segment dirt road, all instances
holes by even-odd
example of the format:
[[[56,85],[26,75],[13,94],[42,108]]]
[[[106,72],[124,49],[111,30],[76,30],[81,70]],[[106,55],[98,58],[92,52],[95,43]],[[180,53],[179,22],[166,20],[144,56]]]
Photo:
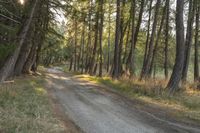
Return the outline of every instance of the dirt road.
[[[196,127],[192,127],[185,125],[158,118],[154,115],[149,114],[135,107],[133,103],[130,103],[126,101],[120,96],[116,94],[104,91],[97,86],[89,82],[81,81],[78,80],[69,74],[65,74],[59,70],[49,69],[47,73],[47,77],[49,86],[54,97],[60,104],[64,112],[83,132],[88,133],[200,133],[200,128]]]

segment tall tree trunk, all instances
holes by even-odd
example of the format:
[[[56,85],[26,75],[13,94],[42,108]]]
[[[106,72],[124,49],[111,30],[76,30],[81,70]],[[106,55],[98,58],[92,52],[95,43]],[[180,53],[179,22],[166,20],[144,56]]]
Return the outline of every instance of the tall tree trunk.
[[[73,55],[70,60],[70,64],[69,71],[71,71],[73,66]]]
[[[119,78],[119,46],[120,30],[120,22],[121,24],[120,20],[121,21],[120,19],[121,15],[120,11],[120,7],[121,3],[120,5],[120,0],[117,0],[117,9],[116,24],[115,39],[115,43],[114,54],[114,58],[113,67],[112,78],[116,79]]]
[[[198,52],[200,43],[199,40],[199,30],[200,20],[199,22],[200,14],[200,5],[199,3],[196,7],[196,22],[195,37],[195,42],[194,46],[195,48],[195,52],[194,67],[194,81],[196,82],[200,82],[199,69],[199,56],[198,58],[199,54],[199,50]],[[197,1],[199,0],[195,0]]]
[[[159,42],[161,33],[163,28],[164,23],[166,14],[166,8],[167,4],[165,4],[165,8],[164,8],[162,16],[160,25],[157,35],[155,44],[154,48],[151,62],[150,69],[148,74],[151,75],[153,70],[155,58],[158,47]]]
[[[81,71],[82,75],[85,67],[84,66],[85,62],[84,64],[85,53],[84,55],[85,51],[85,16],[84,18],[83,27],[82,36],[82,40],[81,38],[82,42],[81,44],[83,44],[81,46],[82,48],[81,53]]]
[[[161,2],[161,0],[157,0],[155,11],[154,20],[153,24],[152,31],[149,44],[149,48],[146,61],[145,60],[145,64],[142,72],[143,72],[141,75],[141,79],[145,78],[145,79],[149,77],[149,74],[151,62],[153,53],[154,41],[156,31],[158,16],[159,11]]]
[[[86,49],[89,51],[91,50],[90,47],[91,47],[92,37],[91,22],[92,7],[92,0],[90,0],[89,5],[88,21],[88,35],[86,36],[88,36]],[[89,53],[91,52],[86,52],[86,56],[85,69],[85,73],[88,73],[90,65],[90,57]]]
[[[128,58],[126,64],[127,68],[127,72],[128,71],[130,72],[130,76],[133,76],[135,71],[134,70],[134,63],[133,65],[134,61],[133,59],[134,59],[133,55],[134,57],[135,47],[134,49],[135,41],[134,43],[135,39],[134,37],[135,33],[135,11],[136,1],[134,0],[132,0],[132,4],[131,2],[132,6],[132,11],[131,15],[132,23],[132,31],[131,35],[132,33],[131,38],[131,46]]]
[[[23,73],[29,73],[27,74],[31,73],[31,69],[35,61],[36,57],[36,53],[38,45],[36,38],[37,37],[38,37],[37,35],[34,39],[33,37],[33,41],[32,39],[33,43],[31,50],[27,59],[23,67]]]
[[[38,0],[35,0],[33,4],[33,7],[32,7],[29,15],[27,19],[26,21],[25,19],[25,23],[22,28],[20,32],[19,37],[20,38],[19,41],[18,45],[15,50],[13,54],[7,59],[0,71],[0,82],[2,82],[8,78],[13,71],[14,69],[14,67],[18,58],[19,54],[19,53],[24,42],[26,37],[31,24],[37,7],[38,5]]]
[[[111,23],[110,25],[111,21],[111,0],[109,0],[109,23],[108,21],[109,25],[108,38],[108,53],[107,57],[108,55],[107,60],[107,74],[109,72],[110,64],[110,52],[111,38]]]
[[[190,0],[189,3],[189,12],[188,16],[187,29],[186,37],[185,46],[185,50],[184,63],[182,75],[182,78],[183,82],[186,82],[187,78],[188,69],[190,57],[191,48],[192,42],[193,30],[194,14],[194,8],[193,4],[194,0]]]
[[[169,38],[168,40],[169,36],[169,20],[170,10],[169,3],[170,5],[170,0],[166,0],[166,15],[165,30],[165,46],[164,51],[165,55],[164,60],[164,67],[165,79],[168,79],[168,74],[169,76],[168,71],[168,56],[169,42]]]
[[[77,20],[74,20],[75,22],[74,26],[75,25],[74,29],[75,27],[75,31],[74,44],[74,71],[77,71],[77,36],[78,32],[77,34],[78,30],[77,32],[78,28],[77,30],[78,26]]]
[[[148,21],[147,32],[147,36],[145,45],[145,49],[143,61],[143,64],[140,77],[140,80],[142,80],[144,71],[145,65],[147,58],[147,54],[149,46],[149,42],[150,32],[151,20],[152,6],[153,0],[150,0],[149,7],[149,14],[148,12],[149,16]]]
[[[32,45],[32,39],[31,39],[34,35],[35,33],[36,35],[36,31],[29,31],[28,35],[24,44],[23,44],[19,54],[19,56],[15,65],[14,72],[13,74],[16,76],[19,76],[22,72],[23,67],[27,59],[31,49]]]
[[[130,41],[130,37],[131,25],[129,20],[128,27],[126,35],[125,49],[123,60],[123,64],[126,64],[128,52],[129,48],[128,50]]]
[[[93,50],[92,55],[90,66],[89,73],[90,75],[94,75],[94,69],[96,60],[94,59],[96,59],[96,55],[97,51],[98,41],[99,27],[99,9],[100,11],[99,7],[100,9],[99,5],[99,3],[97,7],[96,17],[95,32],[95,38]]]
[[[103,55],[102,42],[103,28],[104,16],[103,7],[104,1],[102,0],[100,0],[100,23],[99,36],[99,40],[100,50],[99,48],[100,52],[99,50],[100,54],[100,60],[99,73],[99,77],[102,77],[102,73],[103,61]]]
[[[144,10],[145,0],[141,0],[140,7],[139,16],[137,24],[135,31],[134,38],[134,49],[136,47],[138,36],[141,25],[143,14]]]
[[[122,5],[120,13],[121,11],[120,15],[121,13],[120,22],[120,32],[119,47],[119,54],[118,59],[119,57],[118,62],[119,62],[118,64],[119,66],[118,65],[119,69],[119,74],[123,73],[122,72],[122,59],[121,61],[123,46],[125,33],[129,22],[125,23],[124,17],[124,13],[123,13],[125,9],[125,7],[126,1],[124,0],[122,0]]]
[[[184,26],[183,17],[184,5],[184,1],[182,0],[177,0],[176,9],[176,56],[175,63],[171,77],[167,86],[167,89],[169,89],[170,94],[174,94],[173,93],[179,86],[179,84],[181,80],[183,67],[185,50],[184,37]]]

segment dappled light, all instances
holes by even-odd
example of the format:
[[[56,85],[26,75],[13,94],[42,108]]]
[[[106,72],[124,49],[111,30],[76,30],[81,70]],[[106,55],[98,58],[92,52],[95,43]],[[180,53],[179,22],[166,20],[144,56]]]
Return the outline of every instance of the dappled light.
[[[7,133],[69,133],[158,133],[200,133],[200,54],[199,50],[200,38],[200,0],[0,0],[0,132]]]
[[[24,5],[25,0],[24,2],[24,0],[19,0],[19,3],[22,5]]]

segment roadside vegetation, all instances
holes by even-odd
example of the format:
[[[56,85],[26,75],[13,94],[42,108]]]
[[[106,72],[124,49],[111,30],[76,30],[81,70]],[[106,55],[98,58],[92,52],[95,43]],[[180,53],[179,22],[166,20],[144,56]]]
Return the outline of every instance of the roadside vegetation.
[[[172,115],[174,115],[182,119],[187,118],[188,118],[195,121],[200,122],[200,91],[196,89],[195,88],[196,84],[191,84],[186,86],[180,90],[172,96],[169,96],[169,94],[168,90],[166,90],[165,86],[167,82],[163,80],[152,80],[154,79],[147,81],[140,81],[136,79],[133,80],[123,77],[118,80],[113,80],[112,78],[108,77],[97,77],[86,75],[78,75],[74,77],[76,77],[81,79],[84,80],[90,81],[94,83],[101,84],[105,85],[115,91],[131,99],[135,99],[143,101],[145,103],[158,106],[163,107],[170,110],[175,110]]]
[[[64,132],[64,127],[60,121],[56,118],[49,100],[48,98],[48,94],[45,88],[44,89],[45,80],[38,76],[36,77],[24,76],[26,77],[21,77],[16,79],[13,83],[7,83],[0,85],[0,132],[5,133],[60,133]]]

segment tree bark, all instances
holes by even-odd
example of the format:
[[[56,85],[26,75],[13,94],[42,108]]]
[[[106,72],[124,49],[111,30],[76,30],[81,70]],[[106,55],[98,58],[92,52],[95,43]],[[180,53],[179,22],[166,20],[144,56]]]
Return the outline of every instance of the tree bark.
[[[120,5],[120,0],[117,0],[117,9],[116,24],[115,39],[115,43],[114,54],[114,58],[113,67],[112,78],[117,79],[119,78],[119,46],[120,30],[120,22],[121,24],[120,20],[121,21],[120,19],[121,15],[120,11],[120,7],[121,3]]]
[[[135,31],[134,38],[134,48],[135,48],[137,43],[139,31],[141,26],[142,19],[144,10],[145,0],[141,0],[140,7],[139,16],[137,24]]]
[[[195,52],[194,67],[194,81],[196,82],[200,82],[199,69],[199,56],[198,58],[199,54],[199,50],[198,52],[200,43],[199,40],[199,30],[200,20],[199,22],[200,14],[200,7],[199,3],[196,7],[196,21],[195,36],[195,42],[194,46],[195,48]]]
[[[148,52],[147,57],[147,58],[144,65],[143,65],[144,67],[141,75],[141,79],[145,78],[143,79],[145,79],[149,77],[149,74],[151,62],[153,53],[154,41],[155,35],[157,24],[159,10],[160,8],[161,0],[157,0],[155,11],[154,20],[153,24],[152,31],[150,39]]]
[[[99,7],[100,9],[99,4],[96,5],[98,5],[97,8],[96,17],[95,32],[95,38],[93,50],[91,60],[89,72],[90,75],[94,75],[94,72],[95,62],[97,50],[98,42],[99,26],[99,9],[100,11]]]
[[[168,56],[169,42],[169,38],[168,40],[169,36],[169,22],[170,8],[169,9],[170,0],[166,0],[166,15],[165,30],[165,43],[164,54],[165,52],[164,61],[164,67],[165,79],[168,79],[168,74],[169,76],[168,72],[169,74],[168,69]]]
[[[182,79],[184,83],[187,81],[187,76],[189,64],[190,59],[190,55],[192,42],[193,30],[194,14],[194,8],[193,4],[194,0],[190,0],[189,3],[189,12],[188,16],[187,29],[186,37],[185,46],[185,50],[184,63],[182,75]]]
[[[74,29],[75,27],[75,31],[74,42],[74,70],[76,73],[77,69],[77,36],[78,32],[77,34],[78,30],[77,32],[78,28],[77,30],[78,26],[77,20],[73,20],[75,21],[74,27],[75,25]]]
[[[174,93],[179,86],[179,84],[181,80],[183,67],[185,50],[184,37],[184,26],[183,17],[184,5],[184,1],[182,0],[177,0],[176,9],[176,56],[175,63],[172,74],[167,86],[167,89],[169,89],[169,93],[172,94]]]
[[[89,51],[91,50],[90,46],[91,48],[92,36],[91,22],[92,8],[92,0],[90,0],[89,5],[88,21],[88,35],[86,36],[88,36],[86,49]],[[90,62],[90,57],[89,52],[86,52],[86,56],[85,69],[85,73],[88,73],[91,61]]]
[[[147,59],[147,53],[149,45],[149,41],[150,33],[151,20],[152,6],[153,0],[150,0],[149,9],[149,14],[148,12],[149,16],[148,21],[147,32],[147,36],[145,45],[145,49],[143,61],[143,64],[140,76],[140,80],[142,80],[144,71],[145,64]]]
[[[23,44],[19,54],[19,56],[15,65],[13,76],[19,76],[22,72],[23,67],[27,59],[31,49],[32,45],[32,41],[31,37],[32,38],[35,31],[31,31],[31,33],[29,30],[29,35],[28,35],[24,44]],[[30,38],[29,36],[30,34]]]
[[[154,64],[155,58],[157,51],[160,38],[164,23],[165,20],[167,4],[165,4],[165,5],[162,16],[159,29],[157,33],[156,41],[155,44],[152,57],[150,68],[148,75],[152,75],[153,68],[155,65]]]
[[[132,31],[131,35],[132,33],[131,42],[131,46],[128,58],[126,64],[127,68],[127,72],[128,71],[130,72],[130,76],[133,76],[135,74],[134,71],[135,73],[134,68],[134,60],[132,59],[134,59],[133,55],[134,57],[135,47],[134,49],[135,41],[134,43],[135,39],[134,37],[135,33],[135,11],[136,1],[134,0],[132,0],[132,4],[131,2],[132,6],[132,11],[131,15],[133,16],[131,16],[132,22]]]
[[[102,0],[100,0],[100,23],[99,36],[99,40],[100,50],[99,48],[100,52],[100,57],[99,72],[99,77],[102,77],[102,71],[103,67],[102,69],[103,65],[103,55],[102,42],[103,28],[104,16],[103,7],[104,1]]]
[[[109,25],[108,38],[108,53],[107,57],[108,55],[107,60],[107,74],[109,72],[110,66],[110,52],[111,38],[111,23],[110,25],[111,21],[111,0],[109,0],[109,23],[108,21]]]

